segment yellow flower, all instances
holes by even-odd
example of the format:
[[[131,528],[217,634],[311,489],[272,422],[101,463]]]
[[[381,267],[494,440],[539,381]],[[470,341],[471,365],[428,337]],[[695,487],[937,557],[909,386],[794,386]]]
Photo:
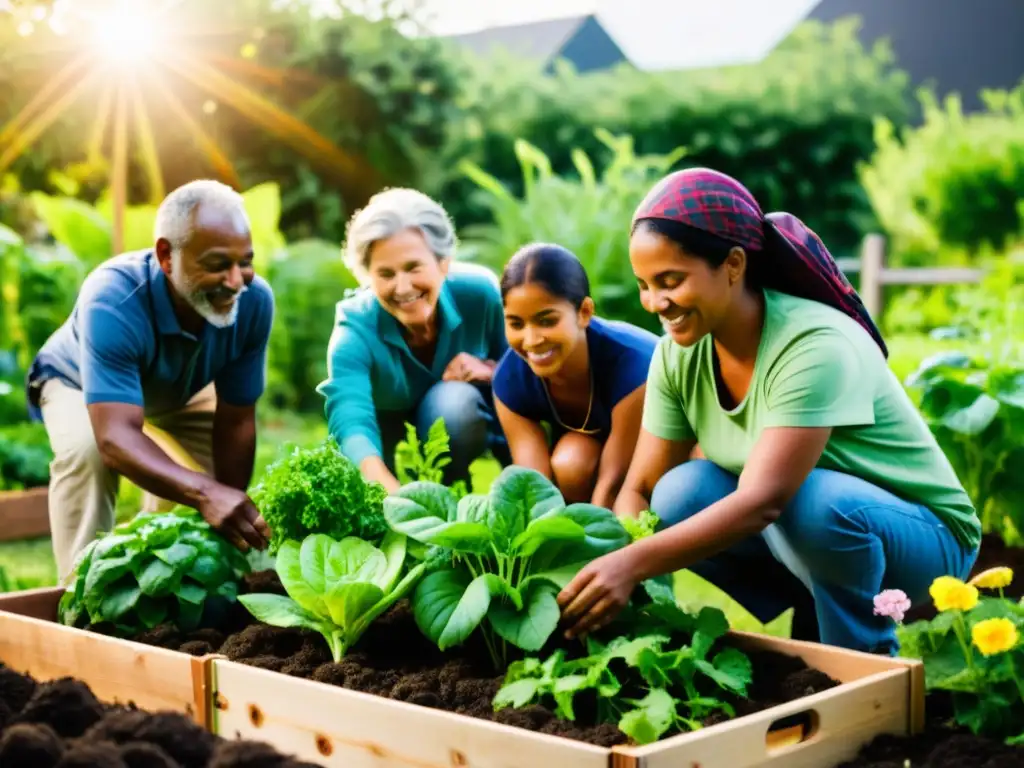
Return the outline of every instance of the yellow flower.
[[[968,583],[980,588],[991,589],[999,589],[1004,588],[1010,585],[1013,579],[1013,572],[1011,568],[1003,566],[988,569],[974,576]]]
[[[978,602],[978,591],[976,587],[950,576],[941,576],[934,580],[929,590],[936,607],[940,611],[954,610],[967,611],[976,606]]]
[[[1006,618],[993,618],[978,622],[972,629],[972,641],[984,655],[988,656],[1008,651],[1015,646],[1019,638],[1018,630],[1012,621]]]

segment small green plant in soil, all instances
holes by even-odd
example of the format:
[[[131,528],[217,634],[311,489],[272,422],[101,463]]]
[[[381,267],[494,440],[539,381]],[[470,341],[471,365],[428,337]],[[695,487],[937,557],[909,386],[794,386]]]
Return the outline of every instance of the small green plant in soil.
[[[451,463],[450,453],[450,437],[446,429],[443,418],[439,417],[430,427],[425,441],[420,440],[415,426],[409,422],[405,423],[406,439],[398,443],[395,452],[395,461],[396,477],[401,485],[419,481],[444,483],[444,468]],[[464,481],[459,480],[449,486],[457,499],[467,494],[468,490]]]
[[[141,513],[91,542],[79,555],[73,568],[69,584],[58,605],[58,619],[62,624],[129,637],[167,621],[185,632],[198,627],[205,618],[213,622],[236,600],[242,578],[250,570],[246,559],[233,545],[218,534],[195,510],[180,506],[170,512],[157,514]]]
[[[643,511],[635,518],[627,516],[620,518],[623,526],[629,534],[632,541],[634,541],[654,534],[660,521],[659,515],[648,509]]]
[[[378,616],[406,594],[417,581],[427,566],[419,562],[406,570],[406,536],[388,531],[379,549],[355,536],[336,541],[323,534],[311,534],[301,543],[287,540],[281,547],[277,557],[276,570],[288,597],[274,594],[243,594],[239,600],[256,619],[272,626],[309,628],[322,634],[329,645],[334,661],[338,662]]]
[[[932,584],[930,592],[938,612],[934,619],[913,622],[898,629],[902,656],[922,659],[925,669],[925,684],[928,691],[945,691],[951,694],[955,721],[975,734],[1003,740],[1009,745],[1024,745],[1024,605],[1000,594],[1013,578],[1011,569],[997,567],[978,574],[967,583],[949,576],[938,577]],[[990,594],[981,594],[978,589],[990,590]]]
[[[636,744],[647,744],[675,732],[699,729],[705,719],[716,714],[732,718],[736,713],[723,693],[746,698],[752,678],[752,661],[741,651],[730,646],[711,652],[729,628],[723,611],[705,606],[696,617],[681,610],[675,603],[669,587],[660,581],[648,581],[621,618],[604,632],[586,637],[586,655],[569,659],[565,648],[558,649],[546,659],[528,658],[512,663],[493,702],[496,711],[509,707],[520,708],[532,703],[554,704],[556,714],[571,721],[577,719],[576,702],[582,697],[591,708],[596,700],[596,722],[613,723]]]
[[[270,465],[250,495],[272,532],[268,551],[274,555],[285,541],[303,541],[309,534],[320,533],[337,540],[354,536],[371,543],[379,543],[387,528],[382,512],[382,502],[386,492],[381,484],[367,482],[355,464],[342,454],[333,437],[311,447],[297,447],[290,453]]]
[[[497,669],[506,668],[509,644],[527,652],[542,649],[561,618],[555,595],[590,560],[628,544],[629,535],[611,511],[589,504],[567,504],[555,485],[536,470],[511,465],[500,473],[488,495],[470,494],[457,501],[450,489],[438,483],[418,482],[404,486],[384,500],[384,513],[391,528],[417,541],[450,552],[450,559],[420,581],[412,598],[417,625],[442,650],[462,644],[479,627]]]

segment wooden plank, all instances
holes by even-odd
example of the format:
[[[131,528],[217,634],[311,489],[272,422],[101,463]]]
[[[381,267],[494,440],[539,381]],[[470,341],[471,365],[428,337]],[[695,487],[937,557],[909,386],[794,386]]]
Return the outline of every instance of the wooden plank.
[[[908,669],[896,669],[873,675],[858,681],[703,730],[677,736],[643,748],[615,748],[617,752],[632,755],[642,768],[675,768],[695,765],[705,768],[815,768],[834,765],[854,757],[864,744],[880,733],[905,734],[908,718]],[[796,716],[803,713],[810,715],[810,731],[801,742],[772,747],[768,742],[768,733],[772,723],[783,717]]]
[[[133,703],[138,707],[149,711],[168,710],[182,712],[204,727],[208,718],[206,685],[193,679],[196,670],[203,679],[205,659],[196,664],[190,655],[60,625],[55,622],[56,608],[62,589],[49,588],[5,595],[0,600],[0,660],[9,667],[43,681],[69,676],[85,681],[100,700],[111,703]],[[20,615],[19,609],[33,615]]]
[[[980,283],[986,274],[985,270],[968,268],[950,267],[935,267],[933,268],[887,268],[882,270],[881,281],[883,285],[935,285]]]
[[[225,660],[213,659],[214,732],[228,738],[249,738],[268,742],[280,751],[332,768],[453,768],[521,768],[525,766],[557,766],[561,768],[610,768],[611,751],[584,743],[302,679]]]
[[[43,487],[20,491],[10,491],[0,492],[0,541],[12,541],[49,536],[50,530],[48,511],[48,487]]]

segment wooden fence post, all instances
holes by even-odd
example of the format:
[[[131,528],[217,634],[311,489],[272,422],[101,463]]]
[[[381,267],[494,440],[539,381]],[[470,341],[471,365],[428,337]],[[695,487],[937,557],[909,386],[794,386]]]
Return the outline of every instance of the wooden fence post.
[[[875,322],[879,321],[883,306],[884,287],[883,274],[885,258],[885,239],[883,235],[877,234],[869,234],[863,239],[860,268],[860,294],[867,310]]]

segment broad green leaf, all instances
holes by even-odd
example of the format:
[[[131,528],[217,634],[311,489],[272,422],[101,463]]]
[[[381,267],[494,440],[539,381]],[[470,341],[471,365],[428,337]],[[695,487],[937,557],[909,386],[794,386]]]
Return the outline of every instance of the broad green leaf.
[[[386,565],[385,569],[375,582],[385,593],[391,590],[399,576],[405,562],[408,539],[405,535],[388,529],[381,543],[380,549],[385,558]]]
[[[523,608],[518,610],[510,601],[493,601],[488,612],[488,619],[497,634],[514,645],[526,651],[539,651],[557,628],[560,617],[560,611],[553,588],[541,582],[535,582],[523,596]]]
[[[468,494],[459,500],[457,505],[456,520],[460,522],[464,522],[488,524],[491,512],[491,501],[489,496],[478,494]]]
[[[188,582],[182,582],[175,591],[180,600],[197,605],[201,605],[206,598],[208,593],[206,589],[200,585]]]
[[[376,584],[365,582],[339,582],[334,585],[324,598],[330,616],[334,623],[344,630],[351,630],[365,614],[384,597],[384,592]]]
[[[560,514],[580,525],[585,530],[585,538],[582,544],[584,556],[594,558],[622,548],[631,542],[629,534],[614,513],[607,509],[586,503],[576,503],[568,506]]]
[[[469,575],[461,570],[445,570],[431,573],[421,581],[416,590],[413,604],[415,621],[423,633],[443,650],[463,643],[487,613],[493,596],[504,593],[505,586],[496,574],[484,574],[471,581]]]
[[[196,558],[188,572],[188,576],[207,587],[215,587],[224,582],[232,576],[231,570],[225,562],[207,554],[201,554]]]
[[[535,581],[548,581],[563,590],[581,569],[591,561],[583,560],[578,562],[569,563],[540,571],[530,571],[530,575],[520,583],[520,588],[524,589],[529,584]]]
[[[87,603],[92,611],[94,606],[98,606],[102,600],[104,589],[129,571],[134,555],[125,555],[101,560],[94,558],[85,580],[84,591]]]
[[[691,647],[696,658],[703,659],[710,650],[715,641],[727,633],[729,629],[729,625],[724,613],[719,608],[703,607],[698,615]]]
[[[304,610],[293,600],[284,596],[273,594],[247,594],[239,596],[238,600],[257,620],[266,624],[279,627],[304,627],[320,631],[322,623],[317,617]]]
[[[999,411],[1000,407],[999,401],[985,394],[980,394],[969,407],[947,413],[942,420],[942,424],[958,434],[968,436],[977,436],[986,430],[992,423]]]
[[[573,674],[555,678],[552,693],[557,705],[556,713],[570,720],[575,720],[575,715],[573,705],[575,695],[588,686],[588,676],[583,674]]]
[[[669,638],[664,635],[647,635],[632,639],[618,638],[610,644],[607,653],[610,658],[621,658],[630,666],[635,667],[639,666],[639,659],[642,653],[648,650],[656,652],[660,652],[664,643],[668,642]]]
[[[637,708],[629,711],[623,715],[618,724],[619,729],[638,744],[649,744],[656,741],[673,725],[676,715],[676,701],[665,689],[653,689],[643,699],[633,702]]]
[[[100,613],[107,622],[115,622],[137,605],[141,592],[136,584],[124,584],[107,591],[103,599],[100,608]]]
[[[178,609],[177,618],[175,622],[182,631],[191,631],[197,628],[201,621],[203,613],[203,603],[194,603],[178,597]]]
[[[153,554],[169,565],[183,572],[187,570],[198,556],[198,552],[197,548],[191,545],[178,542],[166,548],[154,550]]]
[[[328,558],[325,564],[325,591],[329,592],[340,583],[359,583],[376,584],[388,570],[387,559],[383,552],[367,542],[356,537],[347,537],[338,542],[334,542],[328,552]]]
[[[396,492],[384,499],[384,513],[389,525],[396,529],[399,524],[406,525],[415,520],[432,518],[436,520],[434,524],[456,520],[457,502],[450,489],[439,483],[417,481],[404,485]],[[418,538],[405,531],[400,531],[413,538]]]
[[[565,541],[580,542],[584,540],[586,534],[584,528],[578,523],[566,517],[560,516],[550,516],[531,521],[523,532],[514,539],[509,550],[523,557],[531,557],[541,545],[549,541]]]
[[[299,549],[299,562],[301,577],[309,588],[319,595],[323,595],[330,585],[328,579],[328,564],[331,559],[336,543],[332,538],[324,534],[313,534],[306,537],[302,542]]]
[[[135,607],[135,612],[143,626],[148,629],[152,629],[166,620],[168,612],[167,601],[155,599],[142,595]]]
[[[524,678],[503,686],[498,691],[493,700],[494,709],[497,710],[508,707],[520,708],[532,701],[537,694],[541,681],[535,678]]]
[[[138,575],[138,584],[143,594],[153,597],[162,597],[173,591],[181,579],[181,572],[159,559],[153,558],[146,565]]]
[[[394,530],[420,542],[466,551],[479,552],[485,551],[491,539],[491,531],[486,524],[478,522],[457,522],[458,513],[455,498],[449,489],[437,483],[417,482],[409,484],[384,500],[384,513],[390,527]]]
[[[134,542],[137,539],[133,536],[113,534],[109,534],[96,541],[93,557],[99,559],[105,558],[112,555],[119,555],[123,554],[127,544]]]
[[[288,595],[305,610],[315,615],[326,615],[326,608],[323,601],[323,589],[318,590],[312,585],[308,583],[303,574],[300,557],[301,545],[294,540],[287,540],[280,546],[277,556],[277,573]]]
[[[697,668],[717,683],[722,688],[741,695],[747,695],[747,687],[752,681],[752,667],[750,659],[741,651],[735,648],[726,648],[714,656],[710,664],[705,661],[696,661]]]
[[[537,506],[564,502],[556,486],[542,474],[534,469],[514,465],[505,468],[491,486],[490,492],[491,504],[491,528],[494,532],[495,546],[502,552],[508,551],[512,541],[524,531],[531,517],[531,511]]]

